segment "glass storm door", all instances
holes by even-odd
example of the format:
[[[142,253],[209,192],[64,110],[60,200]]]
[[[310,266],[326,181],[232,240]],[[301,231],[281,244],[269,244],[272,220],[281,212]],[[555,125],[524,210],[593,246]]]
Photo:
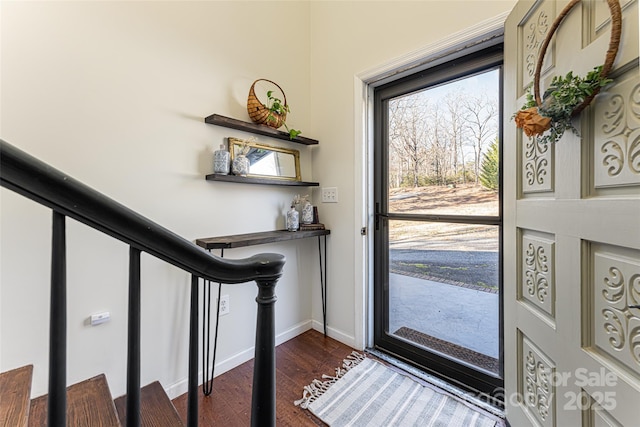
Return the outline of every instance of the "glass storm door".
[[[375,89],[375,160],[376,180],[375,197],[376,219],[374,268],[375,272],[375,346],[469,390],[490,394],[502,386],[501,343],[501,184],[500,138],[502,45],[394,82]]]

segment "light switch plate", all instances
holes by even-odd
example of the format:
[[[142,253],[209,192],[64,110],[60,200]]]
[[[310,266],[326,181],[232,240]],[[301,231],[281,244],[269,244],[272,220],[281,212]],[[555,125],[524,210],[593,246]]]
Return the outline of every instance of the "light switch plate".
[[[338,203],[338,191],[337,187],[325,187],[327,188],[322,188],[322,202],[325,203]]]

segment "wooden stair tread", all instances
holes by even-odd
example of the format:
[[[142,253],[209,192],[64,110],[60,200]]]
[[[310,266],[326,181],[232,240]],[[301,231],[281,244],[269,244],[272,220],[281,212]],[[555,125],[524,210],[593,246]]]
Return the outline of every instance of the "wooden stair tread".
[[[141,412],[141,427],[183,427],[184,425],[178,413],[159,382],[155,381],[142,388],[140,400]],[[122,426],[126,425],[126,396],[121,396],[115,400],[115,404]]]
[[[46,426],[47,420],[46,412],[47,410],[47,394],[39,397],[32,400],[31,403],[30,413],[28,423],[28,427],[37,427]]]
[[[26,427],[28,419],[30,407],[30,397],[33,369],[33,365],[29,365],[18,368],[0,374],[0,427]]]
[[[110,391],[104,373],[68,387],[67,388],[67,425],[75,427],[120,427],[120,425]],[[31,402],[32,408],[29,420],[29,427],[36,427],[47,426],[47,395],[36,398]]]

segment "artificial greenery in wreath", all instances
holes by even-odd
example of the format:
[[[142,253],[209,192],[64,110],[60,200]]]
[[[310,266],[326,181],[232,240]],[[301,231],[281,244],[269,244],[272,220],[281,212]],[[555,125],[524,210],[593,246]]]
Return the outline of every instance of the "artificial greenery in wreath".
[[[542,104],[539,106],[530,90],[527,94],[525,105],[514,116],[517,128],[522,128],[527,136],[543,135],[537,140],[544,143],[555,142],[561,138],[565,131],[571,130],[574,134],[580,136],[571,121],[575,108],[580,105],[589,97],[614,80],[602,76],[602,65],[596,67],[583,78],[575,75],[570,71],[565,77],[555,76],[544,95]]]
[[[619,0],[606,0],[611,14],[611,34],[609,46],[603,65],[596,67],[583,78],[574,75],[571,71],[564,77],[555,76],[541,100],[540,93],[540,74],[546,50],[557,28],[570,11],[580,0],[571,0],[554,21],[550,28],[540,49],[534,74],[533,93],[528,92],[525,105],[514,116],[517,128],[522,128],[526,136],[533,137],[542,135],[538,140],[545,143],[555,142],[561,138],[565,131],[570,130],[577,135],[579,134],[571,122],[572,117],[578,114],[589,105],[599,91],[613,80],[607,77],[612,68],[618,49],[621,35],[622,15]]]

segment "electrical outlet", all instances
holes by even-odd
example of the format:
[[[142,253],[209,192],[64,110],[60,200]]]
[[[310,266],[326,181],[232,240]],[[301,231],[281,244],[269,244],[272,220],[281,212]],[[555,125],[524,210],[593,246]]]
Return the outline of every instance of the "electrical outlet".
[[[90,318],[90,322],[91,326],[95,326],[109,321],[110,319],[110,313],[108,312],[102,312],[104,313],[99,313],[91,315]]]
[[[327,188],[322,188],[322,202],[325,203],[338,203],[338,191],[337,187],[325,187]]]
[[[220,299],[220,304],[219,308],[220,308],[219,314],[221,315],[225,315],[230,313],[230,310],[229,295],[222,295]]]

